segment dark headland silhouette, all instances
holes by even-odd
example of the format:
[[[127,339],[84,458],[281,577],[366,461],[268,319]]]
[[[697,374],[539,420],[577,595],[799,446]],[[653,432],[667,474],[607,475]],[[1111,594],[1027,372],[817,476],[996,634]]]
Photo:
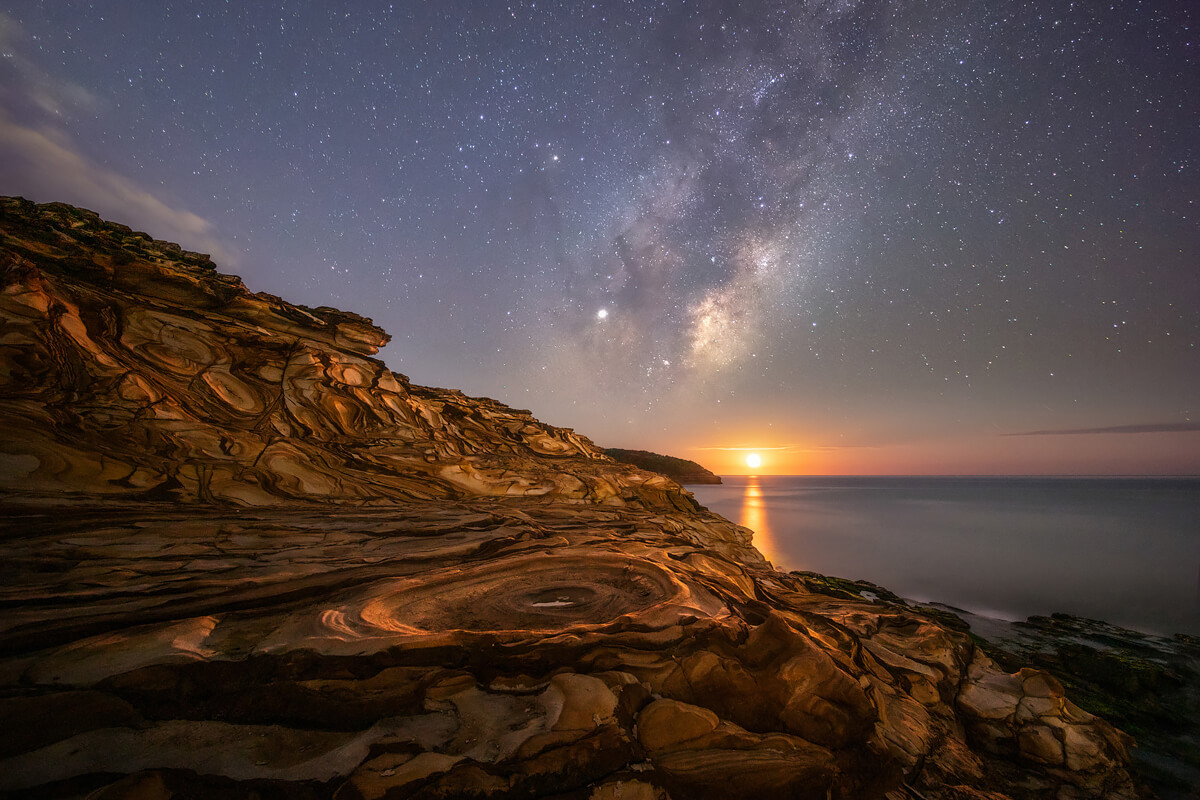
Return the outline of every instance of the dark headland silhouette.
[[[616,461],[632,464],[642,469],[662,474],[683,485],[692,484],[722,484],[721,478],[694,461],[647,451],[616,448],[605,448],[604,453]]]

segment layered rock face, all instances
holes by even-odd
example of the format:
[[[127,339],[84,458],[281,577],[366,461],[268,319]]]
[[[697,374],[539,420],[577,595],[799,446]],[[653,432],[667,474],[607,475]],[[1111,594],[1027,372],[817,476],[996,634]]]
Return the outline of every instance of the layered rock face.
[[[206,261],[73,208],[3,202],[0,405],[5,472],[0,512],[0,791],[11,797],[456,798],[924,798],[1135,797],[1125,764],[1127,737],[1073,705],[1053,679],[1035,669],[1005,674],[971,640],[898,603],[813,592],[813,581],[776,571],[752,548],[750,532],[697,507],[677,484],[604,458],[586,439],[490,401],[411,385],[368,356],[386,337],[362,317],[295,307],[216,274]]]
[[[8,198],[2,202],[4,292],[0,297],[5,322],[3,387],[1,487],[49,497],[68,495],[169,499],[261,505],[297,502],[362,503],[488,495],[547,496],[580,502],[693,507],[672,481],[630,468],[618,469],[585,437],[537,422],[529,413],[452,391],[415,386],[370,357],[390,338],[365,318],[327,308],[311,309],[291,305],[271,295],[249,293],[239,278],[218,274],[207,257],[100,220],[95,214],[59,204],[40,206]]]

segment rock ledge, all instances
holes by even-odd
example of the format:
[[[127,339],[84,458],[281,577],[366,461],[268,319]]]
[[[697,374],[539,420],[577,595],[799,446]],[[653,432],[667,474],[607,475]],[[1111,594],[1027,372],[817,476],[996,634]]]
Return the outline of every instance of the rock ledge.
[[[414,385],[370,357],[387,335],[356,314],[290,305],[217,273],[207,259],[66,206],[6,199],[0,210],[0,605],[0,793],[7,797],[168,798],[573,798],[595,800],[690,798],[1134,798],[1123,734],[1072,704],[1054,678],[1036,670],[1002,671],[964,634],[896,603],[814,592],[817,578],[774,571],[751,546],[751,532],[703,510],[672,480],[611,461],[581,436],[490,400]]]

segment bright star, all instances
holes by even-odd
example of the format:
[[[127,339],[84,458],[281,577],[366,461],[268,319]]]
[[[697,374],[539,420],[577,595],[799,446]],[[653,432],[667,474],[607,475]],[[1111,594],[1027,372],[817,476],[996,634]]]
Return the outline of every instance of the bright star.
[[[600,308],[597,313],[597,319],[603,320],[607,318],[608,314],[608,309]]]

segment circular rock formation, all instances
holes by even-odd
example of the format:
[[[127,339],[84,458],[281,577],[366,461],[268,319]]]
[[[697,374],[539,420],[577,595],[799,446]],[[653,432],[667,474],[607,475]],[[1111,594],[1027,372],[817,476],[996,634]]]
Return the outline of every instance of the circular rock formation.
[[[592,553],[585,554],[529,554],[433,572],[417,578],[382,581],[340,605],[301,619],[293,618],[260,646],[260,650],[282,650],[283,642],[332,652],[360,652],[394,641],[457,632],[498,634],[539,635],[604,628],[616,623],[622,628],[636,625],[641,630],[668,627],[686,616],[721,614],[725,606],[703,590],[690,587],[655,563],[614,553]]]

